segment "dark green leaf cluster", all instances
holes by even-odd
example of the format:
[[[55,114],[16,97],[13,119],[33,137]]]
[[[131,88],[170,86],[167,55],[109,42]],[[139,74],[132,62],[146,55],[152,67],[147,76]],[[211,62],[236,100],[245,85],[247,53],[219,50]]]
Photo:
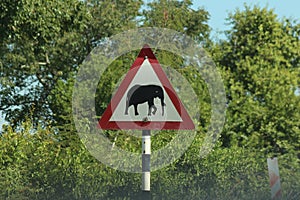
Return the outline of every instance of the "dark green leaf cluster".
[[[141,175],[121,172],[104,165],[91,156],[79,140],[75,130],[68,130],[68,132],[57,134],[53,128],[34,128],[29,120],[22,124],[22,128],[17,133],[8,125],[0,138],[0,181],[0,199],[7,199],[128,199],[143,199],[143,194],[140,189],[141,185]],[[181,158],[165,168],[151,173],[151,193],[152,199],[268,199],[270,195],[269,180],[265,155],[262,151],[237,147],[222,149],[219,143],[215,150],[203,159],[199,157],[199,144],[203,140],[199,134],[190,148]],[[294,199],[299,196],[299,160],[294,160],[295,154],[291,153],[278,157],[283,194],[286,199]],[[119,132],[117,145],[131,151],[139,151],[140,141],[134,137],[128,138],[125,133]],[[153,144],[154,150],[168,143],[174,134],[171,132],[153,137]]]
[[[245,11],[237,11],[230,16],[230,22],[232,26],[232,30],[228,32],[228,41],[223,41],[215,51],[216,61],[223,72],[223,77],[226,84],[228,104],[227,116],[227,121],[222,139],[225,146],[237,145],[248,146],[264,149],[271,154],[275,155],[292,151],[299,151],[300,132],[299,131],[300,102],[299,93],[299,78],[300,74],[299,61],[299,54],[300,50],[299,39],[299,25],[293,23],[289,20],[279,21],[273,11],[256,7],[251,8],[246,6]]]

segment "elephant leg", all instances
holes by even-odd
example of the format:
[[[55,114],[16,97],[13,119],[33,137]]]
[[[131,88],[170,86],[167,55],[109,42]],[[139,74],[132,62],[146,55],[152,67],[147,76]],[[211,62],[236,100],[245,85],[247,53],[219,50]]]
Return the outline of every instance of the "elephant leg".
[[[151,116],[151,109],[153,105],[153,102],[152,101],[148,101],[148,116]]]
[[[148,116],[151,116],[151,108],[148,104]]]
[[[138,104],[134,104],[134,107],[135,115],[139,115],[137,108],[138,108]]]

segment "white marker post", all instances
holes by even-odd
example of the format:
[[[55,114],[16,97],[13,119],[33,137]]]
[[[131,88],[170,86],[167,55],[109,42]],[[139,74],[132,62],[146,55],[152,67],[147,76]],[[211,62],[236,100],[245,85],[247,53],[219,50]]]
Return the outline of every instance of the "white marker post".
[[[150,164],[151,146],[151,134],[150,130],[142,130],[142,191],[149,192],[150,192]]]
[[[272,158],[268,158],[267,160],[269,175],[270,180],[271,194],[271,198],[272,200],[279,199],[282,197],[281,186],[280,181],[279,170],[278,163],[278,159],[276,158],[270,159]]]

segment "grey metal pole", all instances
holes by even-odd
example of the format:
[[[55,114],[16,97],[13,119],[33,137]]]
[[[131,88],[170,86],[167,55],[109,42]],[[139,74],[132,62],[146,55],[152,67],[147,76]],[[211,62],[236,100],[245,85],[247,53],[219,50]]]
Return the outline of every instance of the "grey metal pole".
[[[145,191],[149,191],[150,193],[150,164],[151,146],[151,134],[150,130],[143,130],[142,133],[142,190]]]

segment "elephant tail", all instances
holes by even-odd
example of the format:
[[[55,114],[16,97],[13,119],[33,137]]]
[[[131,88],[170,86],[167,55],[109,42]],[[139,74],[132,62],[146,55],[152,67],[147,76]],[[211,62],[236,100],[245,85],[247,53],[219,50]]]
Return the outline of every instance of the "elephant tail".
[[[128,95],[126,98],[126,103],[125,107],[126,105],[125,110],[125,115],[128,115],[129,99]]]

